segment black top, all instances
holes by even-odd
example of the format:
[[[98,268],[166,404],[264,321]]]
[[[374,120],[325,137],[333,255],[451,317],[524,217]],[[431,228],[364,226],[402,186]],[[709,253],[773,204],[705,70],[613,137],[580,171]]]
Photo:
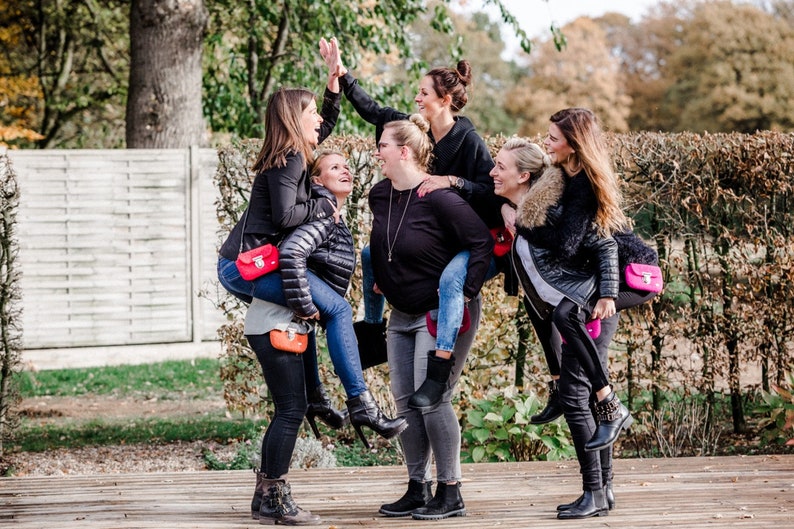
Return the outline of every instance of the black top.
[[[455,255],[464,250],[470,250],[470,255],[463,295],[474,298],[481,289],[491,258],[493,240],[486,226],[463,199],[450,189],[441,189],[419,198],[415,189],[404,191],[394,191],[390,180],[383,180],[372,187],[369,196],[369,205],[374,217],[370,245],[375,281],[391,305],[402,312],[420,314],[438,307],[438,285],[443,270]],[[392,260],[388,260],[390,248]],[[390,194],[392,204],[389,212]]]
[[[268,242],[278,244],[284,236],[296,227],[311,220],[320,219],[333,215],[335,208],[329,200],[323,197],[311,198],[311,183],[308,172],[304,167],[305,161],[301,153],[288,154],[285,167],[273,167],[257,173],[252,186],[247,215],[242,216],[221,247],[219,254],[229,260],[236,260],[240,249],[241,235],[245,224],[245,239],[243,249],[247,250]],[[341,93],[333,93],[326,88],[321,111],[323,122],[320,126],[319,143],[327,138],[333,130],[339,114],[341,97]]]
[[[474,209],[489,228],[503,225],[500,208],[507,201],[495,195],[493,181],[490,175],[494,162],[487,147],[468,118],[457,115],[452,129],[437,143],[429,131],[428,133],[433,144],[433,166],[429,169],[432,175],[449,175],[461,177],[464,181],[463,189],[457,191]],[[376,127],[376,145],[379,141],[385,124],[391,121],[407,119],[409,115],[389,107],[381,107],[364,91],[353,76],[349,73],[339,79],[345,95],[362,118]]]

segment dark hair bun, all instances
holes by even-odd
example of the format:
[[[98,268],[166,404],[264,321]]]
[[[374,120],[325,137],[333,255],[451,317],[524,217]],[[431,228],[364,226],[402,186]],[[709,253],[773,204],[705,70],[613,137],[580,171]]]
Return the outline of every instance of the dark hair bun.
[[[457,71],[461,82],[464,86],[468,86],[471,82],[472,78],[471,67],[470,63],[464,59],[457,63]]]

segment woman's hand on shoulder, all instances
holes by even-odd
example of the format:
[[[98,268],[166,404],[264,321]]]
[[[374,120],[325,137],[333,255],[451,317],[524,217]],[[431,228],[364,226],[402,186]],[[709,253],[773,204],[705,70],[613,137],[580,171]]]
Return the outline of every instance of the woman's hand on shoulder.
[[[505,228],[513,235],[515,236],[516,230],[515,225],[515,221],[517,216],[517,212],[515,208],[509,204],[506,203],[501,206],[501,213]]]
[[[417,196],[422,197],[437,189],[450,188],[452,187],[451,178],[455,177],[443,176],[428,176],[417,189]]]

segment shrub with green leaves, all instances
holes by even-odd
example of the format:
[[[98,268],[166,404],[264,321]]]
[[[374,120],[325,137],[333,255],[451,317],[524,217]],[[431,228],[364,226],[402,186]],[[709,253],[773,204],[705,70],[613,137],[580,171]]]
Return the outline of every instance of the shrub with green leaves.
[[[771,392],[762,392],[762,398],[765,403],[757,408],[756,412],[766,415],[759,423],[762,441],[769,444],[784,444],[788,446],[794,446],[794,393],[789,389],[773,384]],[[789,383],[789,388],[794,388],[794,372],[788,375]]]
[[[514,395],[501,394],[473,402],[473,407],[467,412],[463,432],[463,440],[462,461],[470,463],[510,461],[555,460],[571,458],[575,454],[566,422],[560,420],[544,425],[532,425],[529,421],[530,417],[539,412],[541,405],[535,393]]]

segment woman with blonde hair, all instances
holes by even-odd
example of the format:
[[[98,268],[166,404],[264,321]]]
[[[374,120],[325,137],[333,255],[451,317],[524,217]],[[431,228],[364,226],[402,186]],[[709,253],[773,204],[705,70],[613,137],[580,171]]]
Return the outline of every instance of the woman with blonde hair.
[[[451,189],[442,189],[423,195],[418,192],[428,176],[427,167],[431,158],[432,144],[427,135],[428,124],[420,115],[412,115],[409,120],[391,121],[385,125],[375,153],[385,179],[373,186],[369,194],[369,203],[373,216],[370,244],[375,280],[392,308],[387,334],[388,361],[391,387],[398,413],[408,419],[409,427],[400,434],[409,480],[407,492],[395,502],[382,505],[379,512],[386,516],[412,516],[417,519],[439,519],[466,514],[460,491],[460,427],[451,400],[479,324],[481,308],[480,290],[490,263],[493,240],[487,227],[464,199]],[[471,326],[469,331],[460,335],[451,353],[450,370],[427,351],[433,349],[435,342],[427,327],[426,313],[439,307],[438,285],[441,275],[451,260],[463,250],[469,253],[463,290],[470,301]],[[410,407],[409,400],[425,379],[433,377],[435,371],[444,371],[441,402],[430,410]],[[435,494],[431,498],[431,462],[434,458],[436,463],[438,483]]]

